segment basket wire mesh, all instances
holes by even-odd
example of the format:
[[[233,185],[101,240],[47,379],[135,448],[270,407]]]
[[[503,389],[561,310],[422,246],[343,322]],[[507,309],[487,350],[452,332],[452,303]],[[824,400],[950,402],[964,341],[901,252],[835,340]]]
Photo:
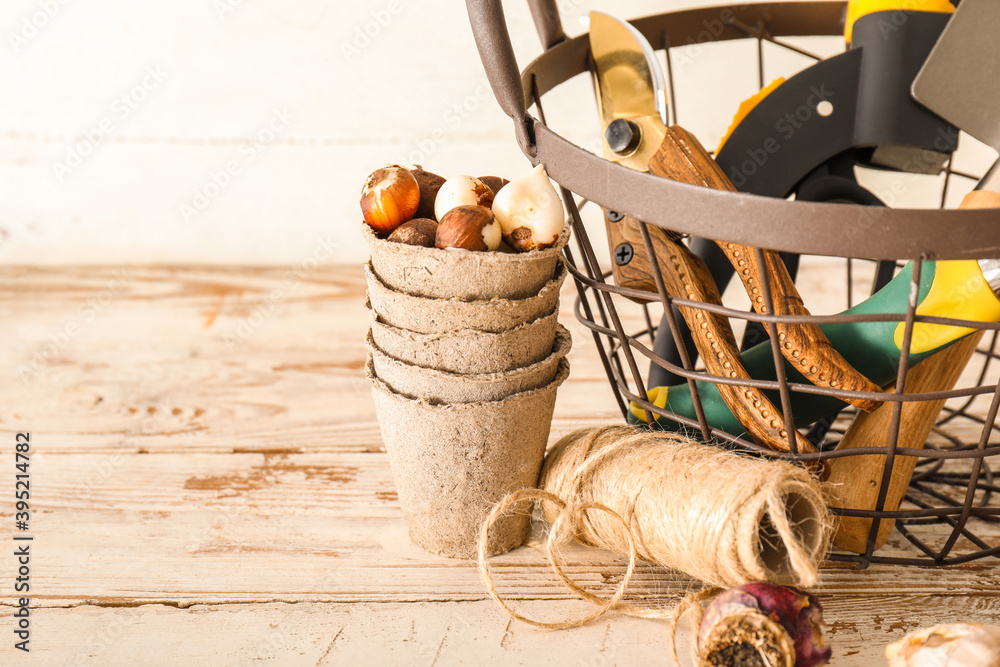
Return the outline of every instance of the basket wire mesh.
[[[656,276],[658,294],[642,293],[615,285],[610,271],[604,270],[580,211],[591,203],[561,186],[577,250],[567,246],[565,256],[578,293],[574,308],[577,319],[590,331],[623,418],[632,403],[646,411],[648,421],[658,414],[682,425],[692,435],[708,441],[727,443],[755,454],[799,462],[826,461],[846,456],[885,456],[877,506],[871,510],[831,507],[835,514],[873,520],[864,553],[832,552],[829,559],[865,567],[872,563],[949,566],[987,557],[1000,557],[1000,487],[990,465],[1000,453],[1000,429],[995,421],[1000,403],[998,333],[1000,324],[918,316],[916,298],[926,257],[913,260],[910,300],[905,314],[877,316],[882,321],[905,322],[904,337],[895,388],[884,397],[897,406],[884,446],[834,451],[856,409],[847,406],[833,422],[814,453],[799,452],[793,437],[789,437],[790,453],[775,452],[747,438],[711,427],[701,406],[697,381],[758,387],[778,394],[789,436],[794,430],[791,395],[795,392],[844,396],[844,391],[789,382],[782,363],[775,326],[777,322],[835,323],[857,321],[858,315],[792,316],[761,315],[751,311],[672,297],[663,286],[646,223],[639,223],[645,249]],[[708,374],[697,366],[682,344],[678,346],[683,368],[669,363],[653,351],[653,341],[664,320],[676,341],[681,337],[675,306],[683,306],[720,314],[735,323],[760,322],[769,335],[775,362],[776,380],[737,380]],[[987,334],[968,367],[975,369],[975,380],[953,390],[916,395],[904,393],[914,326],[917,321],[987,329]],[[687,380],[697,417],[693,419],[656,406],[648,400],[644,369],[654,363]],[[901,404],[906,401],[948,399],[923,450],[898,446]],[[756,42],[758,85],[763,89],[766,42],[819,62],[822,57],[784,39],[774,38],[765,17],[751,24],[734,17],[729,24]],[[919,457],[901,509],[887,512],[885,502],[894,463],[901,456]],[[677,102],[670,39],[665,31],[656,52],[664,57],[672,121],[677,123]],[[522,76],[528,102],[538,115],[535,123],[548,128],[542,97],[533,72]],[[953,159],[945,165],[940,205],[944,207],[955,178],[979,181],[979,176],[955,169]],[[893,520],[900,536],[879,553],[874,548],[881,521]],[[853,287],[858,281],[859,259],[844,257],[847,306],[852,306]],[[773,297],[767,281],[760,281],[767,313],[773,313]],[[757,261],[763,267],[763,251],[757,248]],[[537,69],[545,54],[531,65]]]

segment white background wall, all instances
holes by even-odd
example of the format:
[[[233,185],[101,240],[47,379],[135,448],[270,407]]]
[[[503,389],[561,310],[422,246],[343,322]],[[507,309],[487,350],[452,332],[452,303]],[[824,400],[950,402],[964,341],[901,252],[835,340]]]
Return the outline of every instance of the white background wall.
[[[159,0],[4,0],[0,15],[0,262],[109,263],[131,262],[295,263],[320,246],[333,248],[333,261],[358,262],[367,254],[357,230],[359,190],[368,171],[389,162],[415,163],[445,175],[464,173],[516,176],[528,166],[513,140],[512,127],[489,92],[461,0]],[[748,42],[710,48],[686,65],[678,82],[680,121],[714,147],[740,102],[755,90],[754,46]],[[592,145],[598,136],[589,80],[580,78],[546,100],[553,125],[582,145]],[[627,17],[710,3],[703,0],[559,0],[568,33],[583,32],[579,18],[595,7]],[[540,52],[525,1],[507,0],[505,6],[521,65]],[[807,60],[769,50],[767,79],[802,68]],[[837,52],[839,39],[812,40],[810,47],[825,53]]]

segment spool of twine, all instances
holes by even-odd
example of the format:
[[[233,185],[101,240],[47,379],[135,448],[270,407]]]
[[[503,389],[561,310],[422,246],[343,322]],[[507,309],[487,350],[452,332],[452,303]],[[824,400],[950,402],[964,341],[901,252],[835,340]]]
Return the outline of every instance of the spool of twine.
[[[829,546],[831,519],[818,482],[804,469],[784,462],[750,457],[698,443],[674,433],[650,432],[629,427],[609,427],[573,433],[559,441],[545,458],[540,487],[560,498],[605,505],[627,521],[639,559],[681,571],[715,586],[730,587],[756,580],[805,587],[816,585],[819,564]],[[629,554],[629,534],[605,513],[587,512],[576,524],[576,540],[623,554]],[[553,523],[561,512],[553,503],[542,503],[547,519]]]
[[[832,519],[817,481],[806,470],[785,462],[745,456],[693,441],[676,433],[652,432],[622,425],[574,432],[560,440],[546,456],[539,489],[517,491],[496,505],[482,527],[479,544],[484,545],[491,524],[525,500],[540,500],[550,528],[545,547],[551,564],[564,584],[601,608],[581,619],[552,623],[529,620],[510,609],[498,595],[484,550],[480,550],[480,569],[490,595],[512,616],[537,626],[556,629],[579,626],[613,609],[633,615],[676,620],[706,594],[685,597],[681,604],[669,611],[641,609],[621,602],[637,559],[674,569],[717,587],[731,587],[757,580],[808,588],[818,581],[818,566],[827,551],[832,533]],[[626,573],[611,599],[604,599],[582,589],[566,577],[555,554],[559,546],[572,539],[630,557]]]

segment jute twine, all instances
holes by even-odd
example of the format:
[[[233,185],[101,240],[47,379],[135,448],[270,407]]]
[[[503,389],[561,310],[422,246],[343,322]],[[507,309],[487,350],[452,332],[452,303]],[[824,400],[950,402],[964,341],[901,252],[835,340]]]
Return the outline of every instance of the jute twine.
[[[673,629],[684,615],[694,611],[693,623],[700,623],[701,601],[717,592],[714,588],[686,596],[672,610],[648,609],[622,602],[638,559],[682,571],[715,587],[730,587],[757,580],[810,588],[818,581],[818,565],[828,549],[833,523],[817,481],[804,469],[784,462],[747,457],[693,441],[677,434],[614,426],[575,432],[561,439],[546,456],[540,488],[519,490],[502,499],[486,518],[479,533],[479,567],[489,595],[513,618],[546,629],[565,629],[583,625],[613,610],[637,617],[667,619]],[[544,549],[556,575],[570,590],[599,607],[582,618],[556,622],[543,622],[528,618],[511,609],[498,594],[486,550],[489,528],[501,517],[534,500],[540,501],[550,526]],[[571,539],[628,556],[625,574],[611,597],[606,599],[580,588],[565,573],[557,556],[558,549]]]

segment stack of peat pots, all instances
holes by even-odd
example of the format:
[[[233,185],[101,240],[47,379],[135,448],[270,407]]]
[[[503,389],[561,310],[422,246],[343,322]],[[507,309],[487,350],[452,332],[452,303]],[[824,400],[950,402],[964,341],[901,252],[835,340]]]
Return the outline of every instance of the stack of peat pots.
[[[371,322],[367,374],[371,381],[378,419],[411,539],[425,550],[451,557],[475,557],[480,524],[495,504],[510,492],[537,484],[547,442],[557,389],[568,375],[569,332],[557,322],[560,288],[568,272],[559,253],[569,237],[568,227],[555,247],[523,253],[489,252],[418,247],[381,240],[364,224],[372,260],[365,266]],[[521,545],[528,534],[530,518],[525,511],[499,520],[490,531],[489,554],[504,553]]]

